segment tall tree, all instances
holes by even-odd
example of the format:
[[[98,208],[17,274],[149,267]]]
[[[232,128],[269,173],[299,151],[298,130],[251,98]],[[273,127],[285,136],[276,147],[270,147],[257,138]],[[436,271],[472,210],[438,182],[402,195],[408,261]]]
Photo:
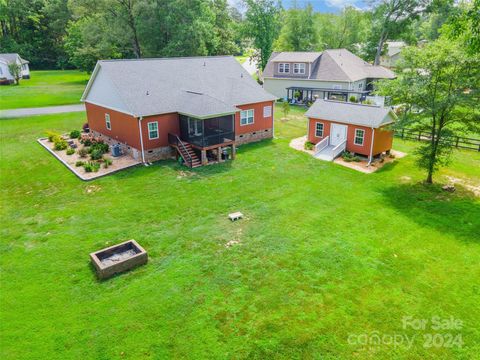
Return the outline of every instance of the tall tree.
[[[295,2],[295,7],[284,12],[282,18],[283,25],[279,37],[275,43],[275,49],[283,51],[311,51],[318,48],[318,33],[315,26],[315,18],[312,6],[309,4],[303,9],[297,8]]]
[[[371,42],[375,43],[375,49],[374,64],[377,65],[380,63],[380,58],[386,41],[390,38],[396,38],[406,29],[410,23],[418,17],[418,15],[424,11],[430,0],[373,0],[369,3],[374,6],[373,17],[373,24]]]
[[[257,51],[256,55],[257,63],[263,71],[272,52],[274,40],[277,38],[279,31],[279,15],[281,8],[279,1],[269,0],[245,0],[245,4],[247,5],[246,18],[246,35],[253,39],[253,43]]]
[[[478,53],[469,55],[465,52],[465,48],[447,39],[441,38],[421,48],[411,47],[405,48],[402,52],[403,59],[398,65],[398,77],[390,81],[381,81],[378,85],[378,93],[385,95],[390,95],[398,104],[406,104],[415,111],[401,117],[404,126],[414,124],[422,130],[430,132],[431,141],[420,146],[417,152],[418,156],[418,165],[427,171],[426,183],[432,183],[434,173],[442,166],[448,163],[450,148],[445,135],[452,135],[459,125],[467,125],[480,121],[479,97],[480,79],[480,57]]]
[[[474,0],[471,2],[460,3],[459,7],[456,7],[453,15],[449,20],[449,21],[443,29],[449,38],[454,39],[460,39],[466,46],[467,50],[471,53],[480,53],[480,0]]]

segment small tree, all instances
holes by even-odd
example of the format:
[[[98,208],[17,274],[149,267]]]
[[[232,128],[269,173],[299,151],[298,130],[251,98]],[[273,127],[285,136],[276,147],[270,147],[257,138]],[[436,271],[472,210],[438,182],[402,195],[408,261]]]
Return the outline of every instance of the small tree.
[[[284,101],[282,104],[282,109],[284,116],[284,118],[288,118],[287,117],[290,111],[290,106],[288,102],[289,101]]]
[[[417,151],[419,167],[427,171],[426,183],[433,183],[433,174],[441,167],[448,163],[451,148],[448,139],[448,135],[452,135],[459,127],[468,128],[480,120],[480,110],[478,106],[480,102],[478,91],[480,84],[480,58],[478,54],[469,55],[459,43],[442,38],[422,48],[409,47],[402,51],[403,60],[398,64],[398,77],[393,80],[380,81],[377,85],[379,93],[383,95],[391,95],[394,102],[405,105],[408,113],[400,117],[399,126],[414,124],[420,129],[429,132],[430,138],[429,142],[420,146]]]
[[[19,84],[21,77],[21,69],[22,71],[21,65],[20,65],[15,62],[13,62],[8,64],[8,68],[10,73],[13,77],[15,81],[15,84]]]

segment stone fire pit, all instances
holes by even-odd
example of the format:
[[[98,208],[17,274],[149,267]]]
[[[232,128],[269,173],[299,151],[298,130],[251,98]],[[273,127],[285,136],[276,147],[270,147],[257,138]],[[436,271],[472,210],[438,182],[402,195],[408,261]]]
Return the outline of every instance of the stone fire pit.
[[[114,275],[114,274],[126,271],[138,266],[146,264],[148,260],[147,252],[134,240],[130,240],[89,254],[96,271],[99,279],[106,279]]]

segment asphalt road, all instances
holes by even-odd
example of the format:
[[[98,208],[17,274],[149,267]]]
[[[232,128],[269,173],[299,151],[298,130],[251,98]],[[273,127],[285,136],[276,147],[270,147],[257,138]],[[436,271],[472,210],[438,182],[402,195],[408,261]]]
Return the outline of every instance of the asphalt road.
[[[85,106],[82,104],[78,104],[74,105],[69,105],[55,106],[45,107],[29,108],[25,108],[9,110],[4,110],[0,111],[0,118],[6,118],[25,117],[37,115],[43,115],[63,113],[76,112],[80,112],[85,111]]]

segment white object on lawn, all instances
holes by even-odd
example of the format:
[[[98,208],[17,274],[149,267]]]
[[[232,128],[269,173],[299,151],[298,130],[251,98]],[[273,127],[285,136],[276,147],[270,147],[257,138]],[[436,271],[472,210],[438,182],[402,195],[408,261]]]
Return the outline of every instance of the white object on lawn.
[[[234,212],[236,213],[232,213],[228,215],[231,221],[235,221],[242,218],[243,216],[244,215],[240,212]]]

